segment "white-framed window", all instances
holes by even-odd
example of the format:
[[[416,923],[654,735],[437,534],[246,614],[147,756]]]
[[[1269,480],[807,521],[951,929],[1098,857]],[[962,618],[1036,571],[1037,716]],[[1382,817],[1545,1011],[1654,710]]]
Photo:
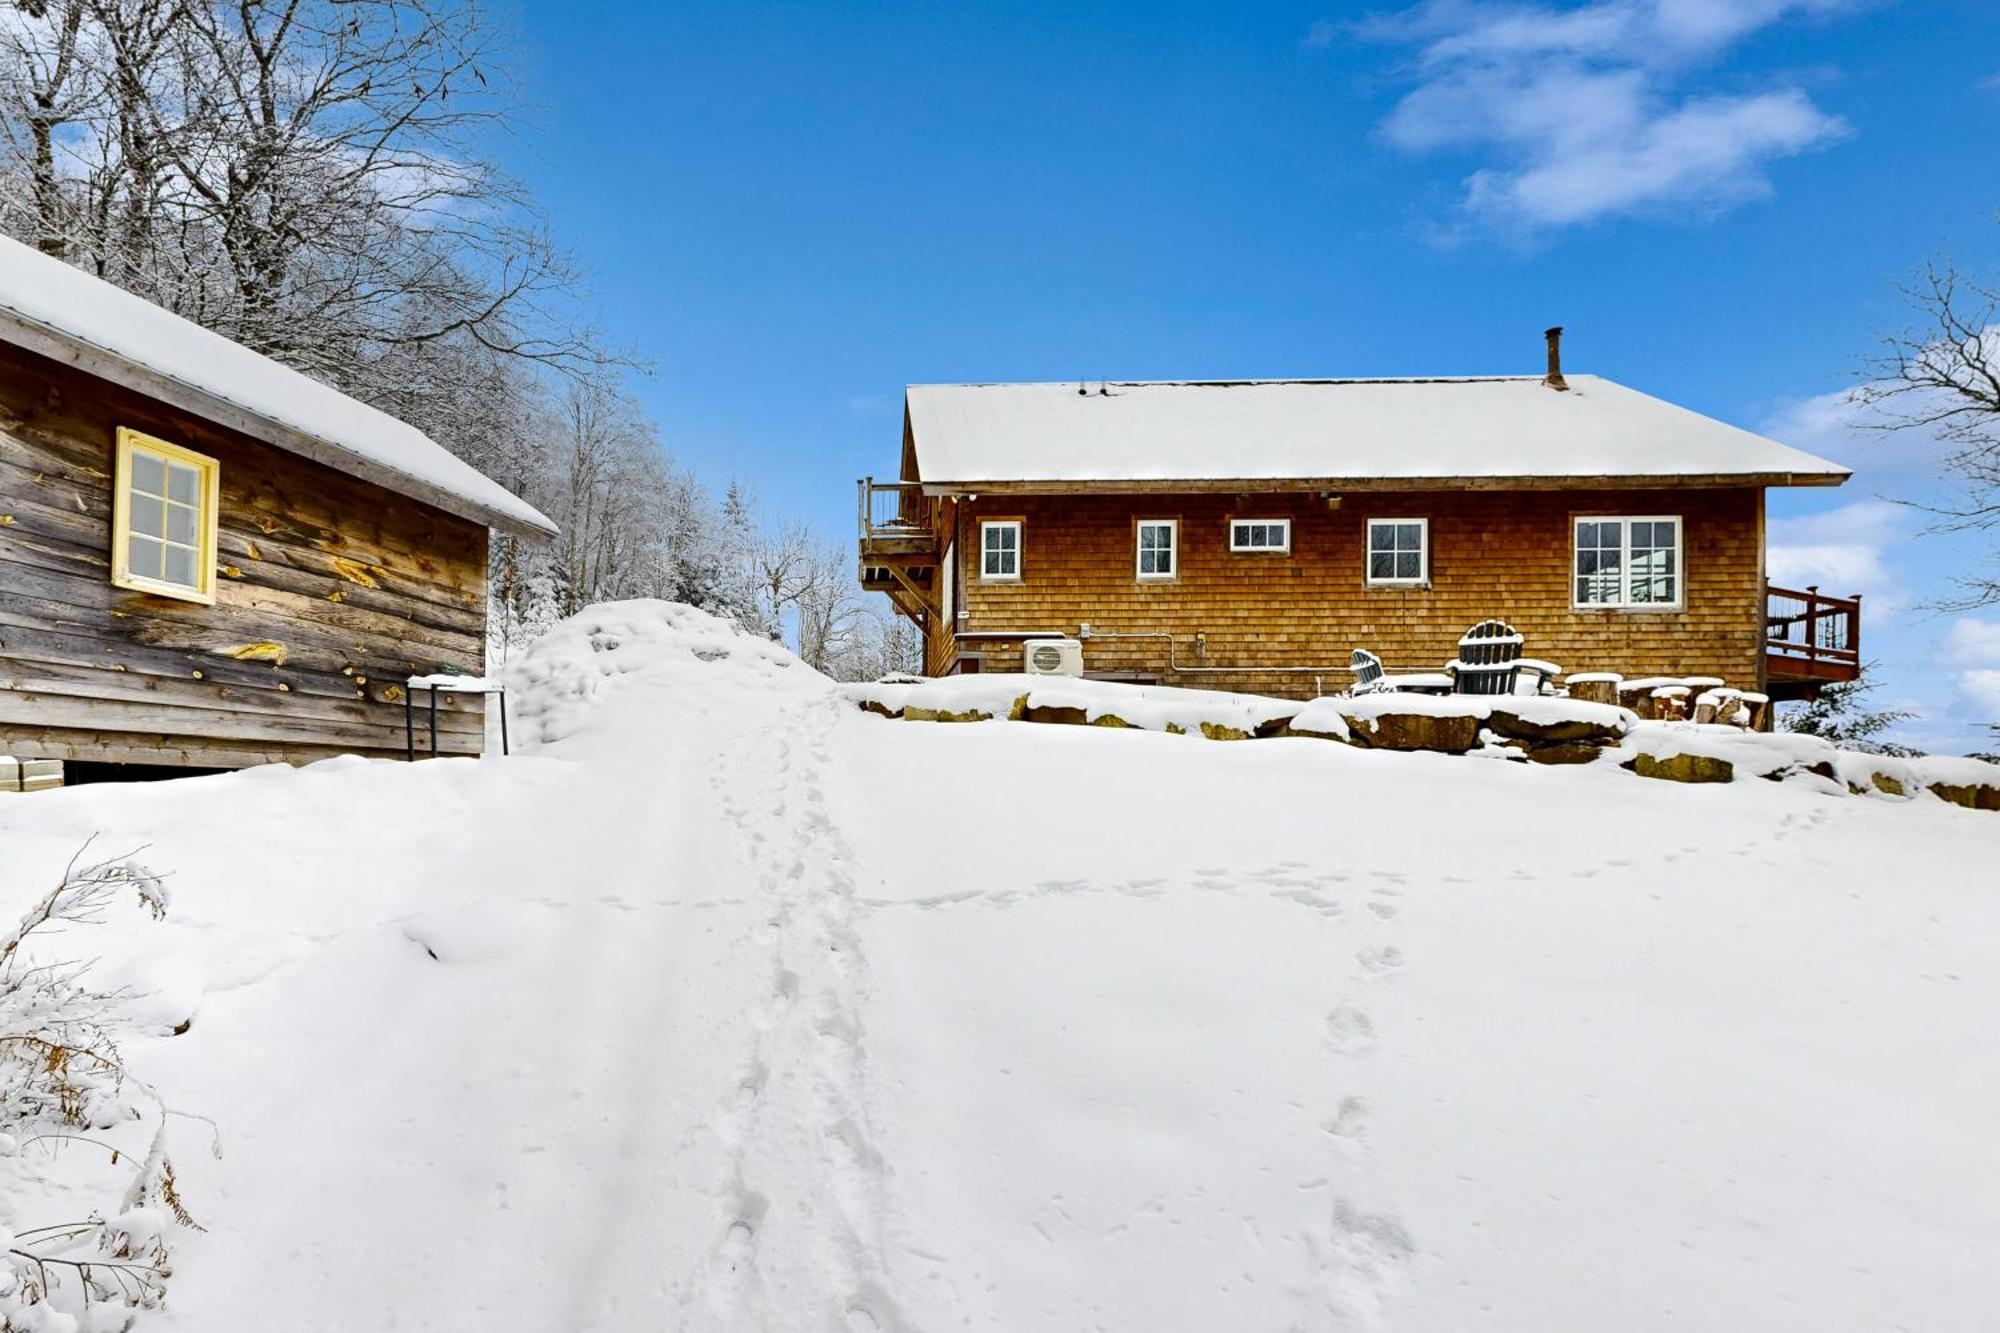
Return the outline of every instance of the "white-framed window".
[[[1017,581],[1021,580],[1022,536],[1023,523],[1019,520],[983,520],[981,524],[981,553],[980,576],[983,581]]]
[[[1424,518],[1372,518],[1367,521],[1366,581],[1371,584],[1398,585],[1422,585],[1429,580],[1428,549],[1428,520]]]
[[[1238,518],[1229,520],[1229,550],[1234,553],[1288,553],[1291,546],[1291,521],[1287,519]]]
[[[1145,581],[1164,581],[1177,578],[1177,537],[1178,521],[1173,519],[1141,519],[1136,526],[1136,571],[1138,579]]]
[[[213,604],[219,514],[219,464],[213,458],[132,429],[120,427],[116,436],[111,582],[116,586],[191,602]]]
[[[1682,519],[1678,516],[1579,516],[1574,523],[1573,594],[1575,607],[1631,607],[1678,608],[1682,597]]]

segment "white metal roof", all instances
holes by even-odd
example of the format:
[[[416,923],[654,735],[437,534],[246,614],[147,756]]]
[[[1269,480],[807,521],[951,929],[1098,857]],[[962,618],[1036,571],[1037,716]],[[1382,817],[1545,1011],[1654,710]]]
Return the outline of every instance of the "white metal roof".
[[[1053,383],[914,385],[906,393],[919,479],[929,485],[1346,480],[1413,484],[1429,480],[1509,482],[1608,479],[1621,484],[1740,481],[1744,484],[1837,485],[1851,474],[1842,466],[1598,377],[1574,374],[1568,392],[1553,391],[1536,376],[1430,379],[1121,382]]]
[[[544,515],[410,425],[96,277],[7,238],[0,238],[0,338],[117,382],[282,448],[492,527],[522,534],[553,534],[557,527]]]

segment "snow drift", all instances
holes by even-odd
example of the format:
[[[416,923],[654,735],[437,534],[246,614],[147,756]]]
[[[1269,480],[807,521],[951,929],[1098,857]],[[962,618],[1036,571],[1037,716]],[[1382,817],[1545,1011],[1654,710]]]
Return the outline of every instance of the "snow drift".
[[[2000,1292],[1988,1262],[2000,1173],[1986,1133],[2000,1111],[1992,1062],[2000,988],[1985,942],[2000,930],[2000,819],[1933,800],[1858,801],[1801,783],[1649,784],[1607,765],[1547,768],[1284,739],[1226,745],[1131,728],[890,725],[769,644],[686,609],[637,602],[591,609],[558,629],[511,673],[523,751],[512,760],[346,761],[141,787],[81,789],[0,802],[0,917],[49,881],[89,832],[171,875],[167,921],[115,919],[63,942],[101,955],[98,979],[131,991],[125,1056],[171,1108],[216,1118],[222,1157],[197,1121],[169,1121],[187,1204],[208,1231],[177,1230],[171,1300],[142,1330],[897,1330],[1978,1328]],[[24,1150],[0,1158],[0,1230],[83,1206],[80,1158]]]

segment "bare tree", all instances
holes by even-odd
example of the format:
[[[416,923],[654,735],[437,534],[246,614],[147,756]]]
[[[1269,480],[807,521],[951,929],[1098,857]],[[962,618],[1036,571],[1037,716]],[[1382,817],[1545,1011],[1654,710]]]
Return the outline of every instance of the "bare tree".
[[[850,555],[842,548],[816,541],[809,544],[806,566],[795,601],[797,652],[812,667],[832,675],[842,675],[858,649],[864,645],[863,608]]]
[[[43,253],[64,257],[72,228],[57,156],[57,134],[90,112],[96,84],[84,47],[89,0],[44,0],[40,4],[17,0],[0,29],[0,86],[13,112],[6,123],[10,146],[28,181],[28,214],[16,223]]]
[[[1942,531],[1991,530],[2000,526],[2000,291],[1962,275],[1949,265],[1932,264],[1907,292],[1925,321],[1917,328],[1890,336],[1873,380],[1858,391],[1858,399],[1876,409],[1885,430],[1926,430],[1949,448],[1941,466],[1963,486],[1957,504],[1922,506],[1934,514]],[[1957,580],[1964,594],[1949,605],[1952,610],[2000,603],[2000,576],[1976,575]]]
[[[765,537],[756,549],[754,560],[759,608],[768,619],[769,626],[774,632],[781,626],[800,598],[813,584],[818,572],[816,568],[817,549],[814,534],[802,524],[786,523]]]

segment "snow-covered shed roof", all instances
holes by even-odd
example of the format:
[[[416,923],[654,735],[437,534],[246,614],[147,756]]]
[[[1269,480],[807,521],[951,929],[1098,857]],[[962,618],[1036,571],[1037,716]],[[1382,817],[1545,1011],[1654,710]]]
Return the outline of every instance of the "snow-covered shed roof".
[[[0,338],[146,394],[294,453],[495,528],[524,535],[553,534],[557,527],[540,512],[405,422],[91,275],[10,239],[0,238]]]
[[[907,389],[907,415],[918,480],[929,486],[1017,489],[1050,484],[1220,487],[1228,482],[1400,486],[1447,482],[1478,485],[1690,484],[1839,485],[1851,474],[1845,467],[1598,377],[1572,374],[1563,393],[1532,377],[913,385]]]

